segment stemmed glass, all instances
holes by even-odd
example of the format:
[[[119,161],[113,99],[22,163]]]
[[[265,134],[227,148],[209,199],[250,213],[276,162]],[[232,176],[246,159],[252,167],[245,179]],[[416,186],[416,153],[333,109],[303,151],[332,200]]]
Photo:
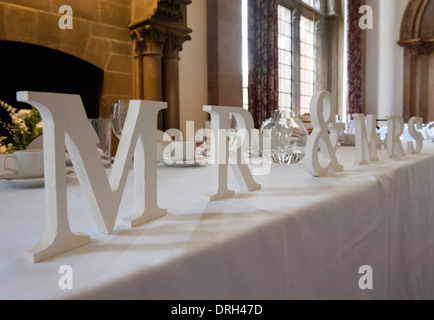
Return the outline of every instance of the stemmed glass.
[[[121,137],[121,136],[128,112],[130,100],[119,100],[111,106],[110,113],[110,118],[113,132],[120,141]]]
[[[114,133],[117,137],[119,139],[121,138],[123,127],[124,126],[128,111],[129,105],[129,100],[118,100],[116,103],[111,106],[110,113],[110,119],[112,124],[112,128]]]
[[[237,137],[237,123],[235,117],[232,113],[229,113],[228,126],[229,126],[228,130],[229,144],[230,149],[232,149],[234,146],[235,150],[236,150],[238,146],[235,144]]]

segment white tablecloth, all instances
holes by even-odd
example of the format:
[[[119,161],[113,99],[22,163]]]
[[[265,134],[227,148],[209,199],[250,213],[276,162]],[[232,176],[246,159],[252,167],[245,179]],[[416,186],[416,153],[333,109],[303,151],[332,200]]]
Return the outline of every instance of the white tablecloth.
[[[122,225],[122,219],[132,208],[133,196],[132,179],[129,179],[114,233],[110,235],[99,233],[90,213],[90,208],[77,181],[72,178],[68,184],[68,202],[70,225],[73,232],[83,232],[91,235],[91,244],[37,264],[22,259],[22,253],[41,238],[45,229],[44,189],[10,189],[0,181],[0,299],[244,299],[434,299],[434,146],[427,143],[422,154],[399,159],[386,159],[384,150],[379,152],[380,161],[366,166],[355,166],[354,147],[339,148],[338,156],[346,171],[342,173],[330,173],[326,178],[314,178],[307,173],[303,163],[292,166],[273,166],[270,175],[254,177],[262,186],[261,190],[247,194],[239,192],[234,178],[230,178],[230,185],[237,193],[234,198],[210,203],[201,199],[209,189],[209,167],[191,168],[171,168],[159,166],[159,206],[168,209],[168,216],[131,230]],[[360,290],[359,285],[359,268],[366,265],[373,268],[373,290]],[[64,265],[72,266],[73,274],[73,290],[61,290],[58,284],[60,277],[59,268]]]

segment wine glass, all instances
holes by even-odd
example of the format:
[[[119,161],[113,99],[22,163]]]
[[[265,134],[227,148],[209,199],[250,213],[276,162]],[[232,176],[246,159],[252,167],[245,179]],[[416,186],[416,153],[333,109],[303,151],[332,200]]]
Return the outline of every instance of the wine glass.
[[[130,100],[119,100],[111,106],[110,112],[110,116],[111,126],[114,133],[119,140],[121,139],[121,136],[128,112]],[[133,165],[132,164],[131,169],[133,169]]]
[[[111,106],[110,113],[110,119],[112,124],[112,128],[114,133],[117,137],[119,139],[121,138],[123,127],[124,126],[128,111],[129,105],[129,100],[118,100],[116,103]]]
[[[227,133],[228,131],[229,145],[231,151],[233,147],[234,148],[236,148],[233,150],[236,150],[238,146],[235,144],[237,137],[237,123],[235,117],[232,113],[229,113],[228,126],[229,127]]]
[[[205,163],[210,158],[211,146],[211,138],[212,134],[211,129],[211,121],[204,121],[203,124],[203,128],[199,129],[195,136],[197,140],[196,141],[198,144],[196,155],[196,159],[197,159],[199,163]]]

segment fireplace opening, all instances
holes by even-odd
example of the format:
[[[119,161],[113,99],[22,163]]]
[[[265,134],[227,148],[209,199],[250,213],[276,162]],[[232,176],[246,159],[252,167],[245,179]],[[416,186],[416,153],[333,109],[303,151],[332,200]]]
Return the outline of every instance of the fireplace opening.
[[[83,60],[62,52],[41,46],[31,44],[9,41],[0,41],[0,100],[18,109],[30,107],[26,104],[17,102],[16,97],[16,91],[35,91],[59,93],[76,94],[81,96],[88,118],[98,118],[100,113],[100,103],[102,90],[104,71],[97,67]],[[8,122],[8,116],[6,112],[0,108],[0,118],[4,121]],[[2,136],[2,128],[0,128],[0,136]]]

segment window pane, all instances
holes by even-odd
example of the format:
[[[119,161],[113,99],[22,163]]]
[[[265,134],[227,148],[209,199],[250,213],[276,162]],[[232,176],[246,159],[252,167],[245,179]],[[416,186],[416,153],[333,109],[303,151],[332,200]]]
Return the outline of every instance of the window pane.
[[[279,70],[278,74],[279,80],[279,108],[293,108],[293,81],[294,70],[293,59],[294,49],[292,24],[293,16],[292,10],[280,5],[278,6],[278,38],[279,60]],[[300,80],[300,114],[308,113],[310,101],[315,89],[316,56],[315,53],[315,22],[301,15],[300,20]],[[243,67],[244,107],[247,108],[248,82],[247,25],[247,0],[242,0],[243,11]],[[315,0],[303,0],[303,2],[315,8],[319,9],[319,1]]]
[[[244,87],[243,90],[243,106],[247,111],[248,107],[247,109],[248,103],[248,91],[247,87]]]
[[[313,21],[301,15],[300,24],[300,77],[300,114],[309,113],[309,108],[311,97],[313,96],[315,85],[315,36],[314,31],[315,25]],[[312,6],[313,1],[303,1]]]
[[[301,0],[305,3],[309,5],[314,8],[318,9],[319,11],[320,7],[320,1],[318,0]]]
[[[248,19],[248,13],[247,0],[242,0],[242,53],[243,87],[243,108],[247,110],[248,108],[248,72],[249,68],[248,61],[248,22],[247,17]]]
[[[292,56],[293,52],[292,37],[292,11],[284,6],[279,6],[278,12],[279,18],[278,26],[279,34],[279,43],[278,41],[279,49],[279,108],[291,108],[292,104]]]

